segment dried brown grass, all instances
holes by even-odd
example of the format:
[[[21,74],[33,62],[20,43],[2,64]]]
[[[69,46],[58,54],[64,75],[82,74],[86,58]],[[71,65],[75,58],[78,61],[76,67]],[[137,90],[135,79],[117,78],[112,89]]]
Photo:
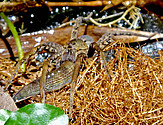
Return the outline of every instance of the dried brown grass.
[[[99,63],[99,58],[89,59],[83,60],[84,64],[84,68],[80,71],[76,88],[74,100],[73,119],[73,123],[71,122],[69,123],[74,125],[79,124],[113,124],[111,123],[120,124],[159,124],[163,124],[163,66],[162,68],[163,62],[162,53],[160,50],[160,57],[157,61],[148,57],[139,51],[132,48],[123,47],[123,46],[109,48],[116,51],[113,58],[109,61],[108,66],[109,70],[112,71],[112,81],[108,80],[107,75],[100,62]],[[51,92],[46,94],[46,99],[48,104],[54,105],[61,108],[66,113],[68,113],[69,105],[69,92],[70,86],[66,85],[65,87],[57,91]],[[133,58],[129,60],[128,57]]]
[[[82,68],[79,74],[75,92],[73,114],[73,122],[70,122],[70,124],[85,124],[124,124],[148,124],[159,125],[163,124],[163,51],[159,51],[160,58],[156,60],[150,58],[139,51],[132,48],[128,48],[122,45],[116,47],[110,47],[109,49],[116,51],[108,63],[108,67],[112,74],[112,81],[109,80],[105,71],[97,56],[91,59],[87,59],[83,60]],[[46,93],[46,103],[59,107],[68,115],[70,92],[69,94],[70,87],[70,83],[59,90],[48,93]],[[39,98],[37,97],[31,99],[32,102],[38,102]]]

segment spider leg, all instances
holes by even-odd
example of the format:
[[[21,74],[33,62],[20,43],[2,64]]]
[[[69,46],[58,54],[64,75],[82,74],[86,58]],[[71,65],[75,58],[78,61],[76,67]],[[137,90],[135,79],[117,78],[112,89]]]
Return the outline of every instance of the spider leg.
[[[11,85],[12,81],[14,78],[21,65],[24,63],[26,63],[31,56],[37,54],[43,50],[46,50],[53,54],[54,52],[55,56],[54,58],[56,58],[61,55],[61,54],[63,51],[63,47],[60,45],[56,43],[52,42],[48,42],[46,43],[45,43],[35,47],[28,53],[22,58],[24,59],[22,59],[18,62],[14,71],[12,75],[11,75],[12,77],[7,81],[9,81],[5,87],[5,91],[7,91],[9,86]]]
[[[70,96],[70,100],[69,115],[69,119],[73,118],[72,117],[73,104],[74,100],[75,87],[77,82],[77,79],[80,68],[82,57],[81,55],[78,55],[76,60],[75,63],[73,74],[71,83]]]
[[[111,71],[109,71],[107,66],[107,62],[104,55],[104,52],[100,50],[100,57],[103,64],[105,70],[109,79],[110,79],[110,82],[112,80],[111,75],[112,75]]]
[[[91,47],[92,50],[96,50],[100,55],[100,60],[101,60],[103,65],[108,77],[110,80],[111,82],[112,78],[111,79],[112,72],[108,70],[107,63],[107,62],[104,55],[103,48],[102,50],[98,44],[94,42],[94,43],[91,44],[89,50]],[[106,46],[107,46],[107,45],[106,44]],[[104,48],[105,48],[105,47],[104,46]],[[88,52],[88,54],[89,54],[89,53]]]
[[[74,25],[73,28],[71,35],[70,41],[76,39],[79,31],[80,25],[82,21],[82,17],[78,17],[76,20]]]
[[[41,77],[40,82],[40,101],[41,103],[45,103],[45,86],[46,80],[46,76],[48,69],[49,60],[45,59],[43,63],[43,68]]]
[[[115,41],[112,39],[112,34],[110,33],[106,33],[96,42],[100,49],[103,50],[106,46],[111,45],[109,44]]]
[[[73,118],[72,117],[73,104],[74,100],[75,86],[76,86],[77,78],[80,68],[81,61],[81,57],[79,57],[79,54],[76,59],[73,73],[71,82],[70,95],[70,100],[69,104],[70,102],[69,113],[69,119]],[[82,21],[82,17],[78,17],[76,20],[74,25],[73,28],[71,35],[70,41],[72,41],[78,38],[77,37],[79,31],[80,25]]]
[[[70,100],[69,116],[70,120],[72,118],[72,114],[73,106],[74,98],[75,88],[77,80],[78,74],[80,69],[81,61],[82,57],[86,55],[83,53],[87,52],[88,48],[89,47],[84,43],[83,39],[82,42],[79,42],[81,39],[78,40],[79,46],[75,46],[77,47],[74,46],[77,51],[78,50],[87,50],[84,52],[78,53],[78,52],[76,53],[77,55],[75,62],[75,64],[73,74],[71,83]],[[76,39],[77,41],[77,37],[79,30],[80,26],[83,20],[87,21],[91,17],[93,13],[90,13],[87,17],[83,18],[84,17],[79,17],[77,18],[73,27],[73,29],[71,35],[70,41],[72,41],[69,43],[73,43],[71,42]],[[84,46],[86,45],[86,47]]]
[[[77,38],[77,37],[81,23],[84,21],[88,21],[93,14],[94,13],[90,13],[87,17],[79,17],[77,18],[73,27],[73,29],[71,35],[70,41]]]
[[[70,61],[65,61],[58,69],[51,71],[53,72],[48,72],[46,76],[45,91],[48,92],[53,90],[57,90],[61,88],[68,83],[70,83],[71,82],[74,69],[74,63]],[[41,77],[39,77],[39,78],[30,83],[31,84],[26,85],[19,90],[13,97],[14,101],[17,102],[21,101],[38,94],[40,93],[40,81]]]
[[[5,87],[4,90],[7,91],[12,82],[12,81],[16,74],[22,64],[27,62],[30,56],[31,56],[37,53],[37,47],[36,47],[31,50],[33,51],[31,51],[23,57],[24,58],[20,60],[17,64],[15,69],[13,73],[8,81],[9,81]]]
[[[110,33],[105,33],[96,43],[94,42],[90,47],[96,50],[100,53],[100,58],[104,67],[105,70],[109,79],[112,80],[111,76],[112,74],[112,72],[108,70],[107,66],[107,62],[105,58],[104,53],[103,51],[109,46],[113,44],[114,45],[113,41],[114,43],[114,40],[112,38],[112,34]]]
[[[57,65],[61,66],[59,65],[62,65],[58,63],[62,63],[60,61],[60,56],[58,56],[58,59],[54,53],[52,56],[47,59],[45,59],[43,63],[42,74],[40,80],[40,101],[41,103],[45,103],[45,85],[47,81],[45,80],[47,80],[46,76],[47,78],[48,66],[49,62],[50,64],[50,61],[53,61],[55,59],[57,63]]]

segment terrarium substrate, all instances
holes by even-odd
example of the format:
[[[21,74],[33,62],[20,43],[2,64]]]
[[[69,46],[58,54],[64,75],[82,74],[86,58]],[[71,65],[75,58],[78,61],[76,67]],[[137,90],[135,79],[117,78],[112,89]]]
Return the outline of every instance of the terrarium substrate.
[[[100,58],[96,57],[89,59],[88,58],[83,60],[83,65],[81,66],[81,70],[78,77],[78,82],[77,82],[74,100],[73,119],[73,124],[113,124],[111,123],[120,124],[163,124],[163,83],[163,64],[162,51],[159,51],[160,59],[152,59],[141,52],[137,50],[120,45],[121,46],[113,47],[109,48],[110,51],[114,51],[114,55],[111,55],[111,59],[108,63],[108,67],[112,74],[112,80],[110,81],[105,71],[100,62]],[[69,106],[70,86],[69,84],[59,90],[55,91],[46,94],[46,103],[59,107],[66,113],[68,113]],[[38,96],[31,100],[37,103],[39,99]]]
[[[73,122],[70,122],[70,124],[113,124],[111,123],[120,124],[162,124],[163,122],[163,81],[163,52],[159,51],[160,58],[156,59],[153,59],[147,56],[138,50],[128,47],[124,47],[126,46],[119,42],[119,46],[115,46],[109,47],[107,51],[110,51],[111,55],[109,57],[108,68],[111,73],[112,80],[110,81],[100,61],[100,57],[96,57],[83,59],[77,82],[74,100],[73,114]],[[46,94],[46,103],[56,106],[62,109],[68,115],[70,92],[70,84],[68,84],[61,89],[47,93]],[[41,66],[35,67],[31,65],[27,71],[26,75],[18,74],[14,80],[17,84],[14,83],[11,88],[10,93],[14,93],[19,90],[23,86],[17,85],[21,83],[29,83],[41,75]],[[13,72],[15,63],[0,57],[1,63],[1,83],[5,84]],[[38,95],[26,102],[34,103],[39,101],[39,95]],[[31,60],[29,64],[33,61]]]

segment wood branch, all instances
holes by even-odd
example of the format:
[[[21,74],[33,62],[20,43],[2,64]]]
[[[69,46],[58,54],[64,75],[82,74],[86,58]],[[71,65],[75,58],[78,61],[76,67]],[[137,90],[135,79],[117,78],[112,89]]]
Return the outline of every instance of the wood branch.
[[[0,12],[5,12],[9,13],[10,12],[23,11],[27,9],[28,8],[36,7],[40,7],[43,5],[41,4],[36,3],[38,2],[33,1],[30,1],[26,2],[0,2]]]
[[[0,12],[7,12],[20,11],[24,10],[23,11],[29,8],[36,7],[40,7],[44,5],[47,5],[48,7],[61,6],[77,6],[75,7],[82,6],[88,6],[92,7],[99,6],[107,6],[107,8],[112,8],[110,7],[116,6],[122,3],[125,3],[126,0],[110,0],[112,1],[108,0],[109,1],[103,0],[99,0],[95,1],[79,2],[48,2],[42,3],[44,2],[38,3],[35,1],[18,2],[0,2]],[[135,4],[135,5],[143,7],[144,5],[149,4],[156,4],[161,6],[163,3],[158,0],[143,0],[145,1],[138,0],[135,2],[131,0],[130,2],[131,4]]]
[[[54,6],[103,6],[108,4],[108,1],[102,1],[104,2],[100,1],[90,1],[88,2],[47,2],[47,5],[51,7]]]
[[[47,2],[46,4],[51,7],[56,6],[103,6],[110,5],[110,7],[116,6],[122,3],[122,2],[126,2],[129,0],[98,0],[94,1],[80,2]],[[135,3],[135,0],[130,0],[130,3],[135,5],[143,7],[144,5],[149,4],[153,4],[151,3],[161,5],[163,4],[163,2],[162,2],[159,0],[147,0],[141,1],[143,0],[137,0]]]

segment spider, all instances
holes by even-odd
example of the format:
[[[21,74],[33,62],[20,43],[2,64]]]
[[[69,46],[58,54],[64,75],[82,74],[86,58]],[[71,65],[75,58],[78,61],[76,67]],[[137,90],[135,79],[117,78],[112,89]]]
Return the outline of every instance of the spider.
[[[7,90],[11,83],[18,70],[22,64],[27,62],[29,58],[33,55],[37,55],[44,50],[45,50],[52,54],[46,59],[44,60],[43,65],[42,76],[31,83],[25,86],[16,93],[13,98],[15,101],[19,101],[38,94],[39,94],[40,92],[41,96],[40,98],[41,102],[45,102],[45,91],[47,92],[49,91],[56,90],[61,88],[66,84],[71,82],[70,103],[69,114],[69,118],[71,118],[72,111],[73,107],[73,101],[75,90],[75,86],[77,81],[77,77],[79,72],[82,59],[83,58],[85,58],[95,56],[100,56],[100,59],[106,72],[108,77],[111,81],[112,72],[108,70],[107,65],[104,54],[104,49],[112,44],[112,42],[114,46],[113,39],[111,38],[112,34],[111,33],[107,33],[102,36],[97,42],[94,42],[92,38],[89,36],[84,35],[77,38],[78,31],[82,22],[88,21],[91,14],[86,17],[78,17],[76,20],[72,30],[70,42],[64,46],[62,46],[56,43],[52,42],[48,42],[33,48],[23,59],[19,61],[12,76],[9,80],[9,83],[5,86],[6,90]],[[55,63],[57,69],[51,72],[48,72],[48,66],[49,62],[51,63]]]
[[[110,43],[111,39],[110,34],[105,34],[96,44],[90,36],[88,36],[84,35],[77,38],[78,31],[80,26],[82,22],[88,20],[89,15],[88,17],[81,17],[77,18],[72,30],[70,42],[64,46],[62,46],[56,43],[52,42],[48,42],[33,48],[28,54],[26,54],[24,58],[18,62],[18,63],[13,74],[5,88],[7,90],[10,85],[11,85],[12,81],[18,70],[22,64],[28,62],[28,59],[33,55],[37,55],[44,50],[48,51],[51,54],[49,58],[44,60],[43,65],[42,76],[36,80],[29,84],[25,86],[15,94],[13,98],[15,102],[16,101],[19,101],[35,95],[40,93],[41,97],[40,98],[41,102],[45,102],[45,92],[54,90],[58,89],[62,87],[66,84],[70,82],[71,82],[70,103],[69,116],[71,117],[73,102],[75,86],[77,81],[77,78],[81,63],[82,58],[92,57],[94,55],[95,51],[100,55],[102,62],[110,80],[111,80],[110,72],[107,69],[107,63],[106,61],[102,50]],[[54,71],[50,72],[46,71],[48,70],[48,65],[49,61],[50,63],[54,62],[57,68]]]

